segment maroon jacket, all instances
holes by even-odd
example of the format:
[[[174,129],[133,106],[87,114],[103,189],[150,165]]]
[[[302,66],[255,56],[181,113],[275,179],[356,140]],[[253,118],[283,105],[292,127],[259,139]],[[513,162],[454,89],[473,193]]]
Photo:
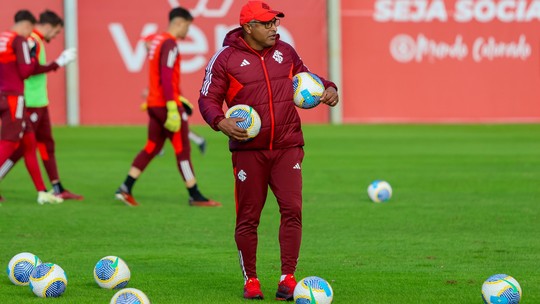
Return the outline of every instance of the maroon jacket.
[[[7,95],[24,95],[24,80],[32,75],[43,73],[58,69],[59,66],[54,62],[45,66],[38,63],[37,59],[31,57],[26,39],[14,32],[10,31],[0,33],[0,94]]]
[[[246,104],[252,106],[258,113],[261,118],[261,131],[253,140],[245,142],[229,141],[230,151],[241,150],[281,149],[304,145],[300,118],[293,101],[293,91],[292,78],[296,73],[309,71],[296,52],[293,47],[277,38],[275,45],[260,52],[251,48],[242,38],[242,28],[237,28],[227,34],[223,43],[224,47],[213,56],[206,68],[206,73],[200,93],[199,108],[204,119],[213,129],[218,130],[217,125],[224,118],[223,101],[230,107],[239,104]],[[336,88],[335,84],[320,77],[326,87],[332,86]]]

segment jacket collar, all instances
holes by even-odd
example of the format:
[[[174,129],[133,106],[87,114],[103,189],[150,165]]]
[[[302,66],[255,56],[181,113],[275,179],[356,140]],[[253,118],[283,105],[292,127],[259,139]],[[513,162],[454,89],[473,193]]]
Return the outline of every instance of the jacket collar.
[[[239,49],[248,50],[252,50],[243,39],[243,32],[242,27],[237,27],[226,34],[223,44],[223,46],[228,46],[233,47]],[[280,36],[281,35],[277,34],[276,39],[276,45],[280,40]],[[269,49],[270,49],[276,46],[275,45],[273,46],[262,50],[263,53]]]

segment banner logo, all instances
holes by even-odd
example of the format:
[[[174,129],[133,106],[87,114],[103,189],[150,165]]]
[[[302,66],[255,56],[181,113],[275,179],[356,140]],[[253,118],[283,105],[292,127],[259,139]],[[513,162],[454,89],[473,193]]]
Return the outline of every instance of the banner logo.
[[[532,47],[524,34],[520,35],[515,41],[499,41],[492,37],[477,37],[472,44],[467,44],[462,35],[456,35],[453,42],[438,41],[428,37],[421,33],[414,37],[404,34],[398,34],[390,41],[389,50],[391,55],[394,60],[401,63],[420,62],[428,61],[433,62],[448,59],[452,59],[461,61],[465,59],[470,55],[474,62],[491,61],[503,59],[518,60],[524,61],[530,58],[532,51]]]

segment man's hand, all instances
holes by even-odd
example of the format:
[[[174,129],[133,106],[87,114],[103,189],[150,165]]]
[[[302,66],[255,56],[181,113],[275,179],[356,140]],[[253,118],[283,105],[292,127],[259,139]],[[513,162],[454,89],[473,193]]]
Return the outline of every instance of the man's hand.
[[[178,132],[180,129],[181,125],[180,116],[177,105],[175,101],[169,101],[166,103],[167,111],[167,118],[164,127],[168,130],[172,132]]]
[[[72,61],[76,59],[77,55],[77,51],[75,48],[71,48],[63,51],[61,54],[55,61],[60,67],[62,67],[66,65]]]
[[[339,97],[337,92],[335,88],[333,87],[328,87],[323,93],[322,97],[321,95],[320,101],[332,107],[334,107],[339,101]]]
[[[249,139],[249,138],[248,134],[246,130],[237,126],[237,122],[240,122],[246,120],[243,118],[225,118],[218,123],[217,127],[226,135],[230,138],[237,141],[245,141]]]

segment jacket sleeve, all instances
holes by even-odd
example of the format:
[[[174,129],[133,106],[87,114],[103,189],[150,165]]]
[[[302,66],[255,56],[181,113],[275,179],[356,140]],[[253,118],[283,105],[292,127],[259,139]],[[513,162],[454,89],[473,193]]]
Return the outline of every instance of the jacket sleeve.
[[[223,104],[229,85],[229,81],[226,70],[226,56],[223,52],[224,48],[215,54],[209,62],[205,70],[205,75],[200,92],[200,96],[198,101],[200,113],[204,119],[214,130],[219,131],[218,123],[225,118],[223,111]]]
[[[35,58],[31,58],[30,53],[29,47],[27,42],[22,36],[16,36],[12,43],[12,46],[16,56],[17,63],[17,68],[19,72],[23,79],[25,79],[32,75],[33,71],[34,71],[36,62]]]
[[[174,65],[178,56],[178,48],[176,43],[173,39],[169,39],[164,42],[163,43],[160,54],[160,75],[161,83],[163,90],[163,94],[166,101],[174,101],[174,91],[173,86],[178,84],[173,83],[173,77]]]
[[[329,88],[330,87],[334,87],[337,91],[337,87],[336,84],[328,80],[327,80],[319,75],[310,71],[304,64],[302,60],[292,46],[290,46],[291,51],[293,60],[294,67],[293,68],[293,75],[295,75],[302,72],[309,72],[315,74],[320,78],[324,85],[325,89]]]
[[[34,68],[31,74],[32,75],[40,74],[45,73],[52,71],[56,71],[59,67],[59,65],[54,61],[46,65],[40,65],[36,58],[33,58],[32,60]]]
[[[41,65],[36,57],[32,57],[30,52],[30,48],[28,44],[27,40],[21,37],[16,37],[13,42],[13,48],[16,54],[17,62],[17,67],[22,78],[25,79],[33,75],[44,73],[55,70],[59,68],[58,64],[56,62],[52,62],[46,65]]]

